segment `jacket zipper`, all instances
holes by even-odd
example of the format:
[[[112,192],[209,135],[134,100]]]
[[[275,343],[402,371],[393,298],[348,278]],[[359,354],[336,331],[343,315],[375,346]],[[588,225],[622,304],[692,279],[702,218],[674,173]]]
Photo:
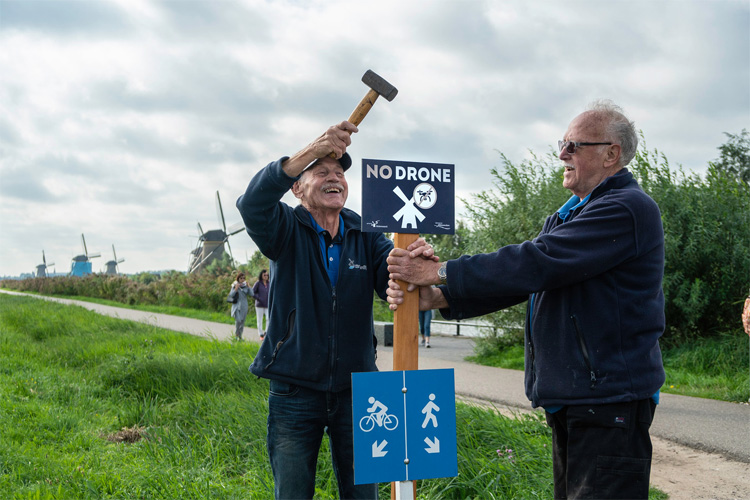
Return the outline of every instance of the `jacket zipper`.
[[[332,318],[329,345],[329,389],[333,389],[335,376],[334,372],[335,368],[335,362],[336,354],[335,356],[336,328],[336,318],[337,298],[336,287],[332,287],[332,307],[331,314]]]
[[[570,317],[573,323],[581,350],[586,364],[589,370],[590,374],[590,389],[594,389],[597,381],[595,373],[592,366],[588,350],[585,341],[581,332],[578,325],[577,319],[575,315],[571,315]]]
[[[274,363],[277,355],[280,349],[283,345],[289,338],[291,334],[295,321],[296,317],[296,311],[295,309],[289,317],[286,335],[277,343],[275,347],[270,360],[268,364],[263,368],[266,370]]]

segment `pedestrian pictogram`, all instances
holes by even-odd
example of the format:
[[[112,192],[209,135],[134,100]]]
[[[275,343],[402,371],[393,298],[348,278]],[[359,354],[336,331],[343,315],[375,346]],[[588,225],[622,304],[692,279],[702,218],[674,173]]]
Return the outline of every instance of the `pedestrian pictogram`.
[[[421,411],[425,414],[425,418],[422,424],[422,428],[426,428],[430,421],[434,427],[438,426],[436,417],[433,413],[433,411],[439,411],[440,409],[434,402],[435,398],[435,394],[430,394],[429,401]]]

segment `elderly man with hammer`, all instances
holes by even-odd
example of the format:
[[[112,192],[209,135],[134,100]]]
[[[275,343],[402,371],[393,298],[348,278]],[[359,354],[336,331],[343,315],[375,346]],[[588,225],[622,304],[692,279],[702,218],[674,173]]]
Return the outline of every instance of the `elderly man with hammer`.
[[[269,305],[270,316],[266,337],[250,368],[253,374],[270,380],[267,445],[274,478],[276,499],[311,499],[314,494],[316,464],[323,433],[327,432],[341,498],[377,499],[377,484],[354,485],[352,423],[351,372],[376,371],[376,340],[373,334],[373,291],[385,299],[388,277],[386,258],[394,244],[380,233],[362,233],[360,216],[344,207],[349,192],[345,173],[353,163],[345,149],[351,144],[350,134],[359,131],[352,123],[345,121],[332,127],[296,154],[272,162],[255,175],[237,204],[249,234],[260,250],[271,262]],[[281,197],[290,190],[301,203],[293,208],[282,202]]]
[[[493,253],[462,257],[441,263],[412,258],[420,242],[404,250],[395,248],[388,260],[392,278],[420,286],[420,310],[439,308],[444,317],[461,319],[489,313],[527,301],[525,341],[525,388],[533,407],[544,407],[548,425],[552,428],[554,497],[560,499],[647,498],[652,450],[649,429],[665,377],[658,340],[665,328],[663,284],[664,238],[658,205],[642,190],[626,167],[636,153],[637,135],[634,126],[610,101],[599,102],[573,120],[559,145],[559,158],[564,163],[563,186],[573,193],[569,201],[548,217],[540,234],[531,241],[503,247]],[[403,301],[403,290],[393,281],[388,292],[392,310]]]
[[[291,157],[285,156],[269,164],[255,175],[237,204],[249,234],[263,254],[271,260],[271,282],[269,296],[269,324],[266,336],[250,368],[253,374],[270,380],[267,445],[274,478],[276,499],[310,499],[314,494],[316,463],[323,434],[328,433],[334,468],[341,499],[378,499],[377,484],[354,485],[351,376],[353,372],[375,371],[377,339],[374,335],[372,306],[374,291],[385,301],[388,278],[386,259],[394,244],[381,233],[361,232],[361,216],[344,207],[348,194],[346,174],[353,162],[346,150],[358,128],[348,120],[327,129],[322,135]],[[294,209],[280,200],[290,189],[300,203]],[[432,258],[431,247],[422,256]]]

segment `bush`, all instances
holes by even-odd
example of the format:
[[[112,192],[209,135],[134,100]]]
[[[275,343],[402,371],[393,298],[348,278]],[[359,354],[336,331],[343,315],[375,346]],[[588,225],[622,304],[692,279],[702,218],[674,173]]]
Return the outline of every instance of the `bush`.
[[[71,296],[79,296],[110,300],[126,304],[171,306],[217,312],[228,312],[226,297],[236,274],[235,270],[222,269],[220,273],[186,274],[174,271],[165,274],[158,279],[141,280],[137,278],[132,279],[126,276],[117,276],[101,274],[93,274],[82,277],[71,276],[44,278],[34,278],[23,280],[7,280],[0,282],[0,287],[27,292],[34,292],[46,295]]]
[[[665,234],[665,271],[664,278],[665,308],[667,327],[664,338],[669,345],[698,337],[713,337],[726,330],[735,328],[738,322],[740,303],[745,298],[750,274],[750,188],[738,178],[709,165],[705,179],[693,174],[688,176],[680,169],[670,170],[667,159],[656,151],[650,152],[641,149],[630,167],[643,188],[660,206]]]

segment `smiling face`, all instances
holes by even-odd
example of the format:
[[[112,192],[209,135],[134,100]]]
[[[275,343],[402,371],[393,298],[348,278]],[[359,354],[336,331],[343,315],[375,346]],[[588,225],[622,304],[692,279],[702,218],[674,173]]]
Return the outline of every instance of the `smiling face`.
[[[595,187],[605,179],[620,170],[618,163],[620,152],[620,146],[616,143],[612,145],[595,145],[581,146],[572,155],[564,149],[558,154],[565,166],[563,187],[569,190],[575,195],[582,199],[593,191]],[[607,136],[607,120],[600,114],[593,111],[588,111],[575,118],[570,124],[563,140],[581,142],[615,142],[614,138]]]
[[[292,189],[293,193],[310,212],[314,214],[318,212],[334,212],[338,214],[344,206],[348,196],[348,186],[343,169],[338,161],[329,157],[325,157],[317,161],[314,166],[303,172],[299,180],[294,184]]]

